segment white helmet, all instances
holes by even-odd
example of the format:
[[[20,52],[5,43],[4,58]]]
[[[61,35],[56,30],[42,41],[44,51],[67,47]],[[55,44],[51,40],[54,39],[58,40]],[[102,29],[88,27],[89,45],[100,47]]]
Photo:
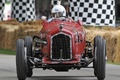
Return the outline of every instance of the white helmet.
[[[65,8],[61,5],[55,5],[52,9],[51,13],[52,13],[54,17],[59,17],[66,16],[66,12]]]

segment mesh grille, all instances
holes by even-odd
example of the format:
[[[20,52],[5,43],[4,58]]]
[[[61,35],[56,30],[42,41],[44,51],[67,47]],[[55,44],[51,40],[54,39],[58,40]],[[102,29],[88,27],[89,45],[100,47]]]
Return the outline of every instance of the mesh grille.
[[[62,60],[67,59],[71,59],[71,50],[70,52],[71,48],[70,45],[71,47],[70,41],[70,37],[66,35],[62,34],[59,34],[55,36],[52,38],[52,59],[64,59]]]

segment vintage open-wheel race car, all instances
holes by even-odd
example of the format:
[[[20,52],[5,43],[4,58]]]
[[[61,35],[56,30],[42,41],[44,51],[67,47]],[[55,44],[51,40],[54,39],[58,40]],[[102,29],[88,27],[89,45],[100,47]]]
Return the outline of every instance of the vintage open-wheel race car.
[[[53,69],[57,71],[57,72],[62,71],[67,71],[70,69],[76,69],[80,70],[81,68],[85,68],[89,67],[89,63],[93,63],[93,66],[90,68],[94,68],[94,73],[98,80],[104,80],[105,76],[106,62],[106,41],[100,36],[96,36],[94,39],[94,44],[88,41],[86,41],[86,33],[83,26],[82,25],[81,21],[74,21],[68,18],[56,18],[49,22],[45,21],[42,22],[43,27],[38,36],[30,37],[32,36],[26,36],[25,39],[19,39],[17,40],[16,49],[16,64],[17,76],[19,80],[25,80],[27,76],[28,77],[31,77],[33,73],[33,68],[41,68],[44,70],[48,69],[52,70]]]

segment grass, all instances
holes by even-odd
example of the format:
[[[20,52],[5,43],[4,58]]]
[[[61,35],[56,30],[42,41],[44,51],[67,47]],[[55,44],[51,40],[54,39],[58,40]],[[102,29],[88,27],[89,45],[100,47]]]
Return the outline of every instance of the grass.
[[[109,64],[120,65],[120,63],[116,63],[109,61],[106,62]]]
[[[8,50],[4,49],[0,49],[0,54],[3,54],[14,55],[16,54],[15,51]]]

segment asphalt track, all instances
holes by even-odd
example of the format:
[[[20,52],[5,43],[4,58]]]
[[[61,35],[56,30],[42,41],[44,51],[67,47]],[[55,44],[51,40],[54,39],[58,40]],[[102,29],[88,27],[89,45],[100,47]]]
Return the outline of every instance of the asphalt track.
[[[98,79],[94,76],[93,71],[93,69],[91,68],[84,68],[83,70],[83,68],[80,70],[71,70],[68,72],[57,72],[53,70],[46,70],[38,69],[34,69],[34,73],[32,77],[30,78],[25,79],[27,80],[96,80]],[[16,70],[15,57],[16,56],[0,55],[0,80],[17,80]],[[105,80],[120,80],[120,65],[115,65],[107,64],[106,67],[106,76]]]

